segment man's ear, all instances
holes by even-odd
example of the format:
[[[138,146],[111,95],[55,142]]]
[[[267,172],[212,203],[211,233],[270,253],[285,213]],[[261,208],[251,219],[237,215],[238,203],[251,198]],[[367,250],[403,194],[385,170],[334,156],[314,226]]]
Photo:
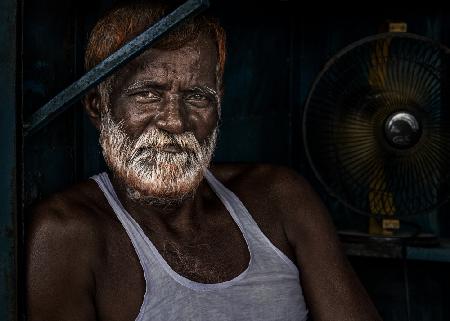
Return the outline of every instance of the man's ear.
[[[83,104],[86,112],[90,119],[93,125],[99,130],[100,126],[101,118],[101,98],[99,92],[96,90],[92,90],[94,91],[91,91],[87,94],[86,95],[83,100]]]

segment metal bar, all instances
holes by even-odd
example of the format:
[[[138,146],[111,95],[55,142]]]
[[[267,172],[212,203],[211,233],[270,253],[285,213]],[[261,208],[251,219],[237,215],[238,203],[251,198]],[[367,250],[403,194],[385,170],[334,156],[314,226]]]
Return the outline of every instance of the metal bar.
[[[79,99],[90,89],[96,85],[121,66],[141,53],[165,33],[173,28],[186,18],[193,16],[210,6],[208,0],[188,0],[172,12],[112,54],[88,72],[77,81],[65,89],[32,115],[30,120],[24,127],[24,132],[25,136],[35,132],[44,126],[58,115]]]
[[[11,321],[17,319],[17,210],[17,199],[16,136],[17,132],[16,121],[16,84],[17,28],[17,0],[1,0],[0,5],[0,58],[0,95],[1,99],[0,118],[0,235],[0,320]]]

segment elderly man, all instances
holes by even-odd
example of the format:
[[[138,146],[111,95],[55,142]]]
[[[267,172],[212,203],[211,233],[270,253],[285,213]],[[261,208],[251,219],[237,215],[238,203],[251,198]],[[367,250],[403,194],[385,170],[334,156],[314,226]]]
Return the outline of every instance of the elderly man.
[[[84,102],[87,113],[100,133],[100,143],[110,172],[97,175],[41,203],[34,211],[27,245],[28,311],[30,321],[75,321],[104,320],[108,321],[153,320],[169,321],[182,320],[307,320],[379,320],[377,313],[340,250],[338,239],[324,207],[307,182],[289,169],[265,165],[230,165],[210,166],[217,135],[225,55],[225,37],[222,29],[215,20],[202,16],[186,22],[117,72],[87,96]],[[91,35],[86,52],[86,67],[90,68],[168,12],[162,4],[128,4],[114,9],[98,22]]]

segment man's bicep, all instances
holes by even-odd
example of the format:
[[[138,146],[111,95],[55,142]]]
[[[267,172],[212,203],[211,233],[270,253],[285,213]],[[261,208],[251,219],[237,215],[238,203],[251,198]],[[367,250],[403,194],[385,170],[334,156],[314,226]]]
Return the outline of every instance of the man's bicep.
[[[95,320],[95,308],[93,302],[93,277],[89,263],[89,256],[88,241],[83,239],[83,227],[75,221],[67,218],[62,214],[50,209],[42,208],[33,213],[30,226],[27,235],[26,271],[27,275],[27,304],[28,320],[33,321],[62,321]]]
[[[310,185],[300,177],[294,177],[289,188],[288,197],[285,201],[289,203],[285,226],[287,236],[295,251],[301,277],[301,283],[312,315],[315,320],[380,320],[373,306],[343,252],[332,221],[325,206]]]

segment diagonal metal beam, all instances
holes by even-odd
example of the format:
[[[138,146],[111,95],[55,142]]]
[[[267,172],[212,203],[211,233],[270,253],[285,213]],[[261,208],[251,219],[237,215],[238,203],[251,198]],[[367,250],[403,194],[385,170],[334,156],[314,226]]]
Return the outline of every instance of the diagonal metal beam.
[[[99,83],[118,68],[141,53],[163,35],[184,20],[199,13],[209,6],[209,0],[188,0],[162,19],[119,49],[89,71],[78,80],[65,89],[32,115],[30,120],[24,126],[24,134],[27,136],[35,132],[43,127],[83,96],[87,91]]]

